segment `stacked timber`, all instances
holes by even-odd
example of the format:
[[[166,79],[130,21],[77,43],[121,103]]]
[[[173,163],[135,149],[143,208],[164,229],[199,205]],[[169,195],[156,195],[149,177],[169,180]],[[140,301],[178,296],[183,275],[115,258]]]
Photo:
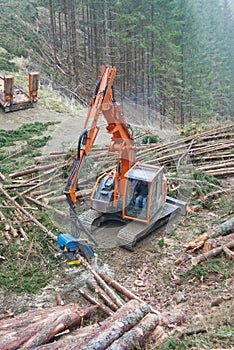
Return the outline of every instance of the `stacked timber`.
[[[87,286],[91,291],[80,289],[81,296],[95,305],[91,305],[80,307],[75,304],[71,304],[43,309],[29,311],[14,317],[0,320],[0,342],[2,350],[25,349],[52,350],[59,349],[68,350],[72,349],[101,350],[107,349],[118,350],[132,349],[136,346],[144,346],[149,343],[151,334],[155,330],[159,323],[159,319],[158,312],[152,309],[152,307],[126,289],[108,276],[104,275],[99,275],[85,260],[81,258],[84,267],[93,275],[94,279],[87,279]],[[97,313],[94,318],[95,322],[92,323],[92,317],[97,308],[102,314],[101,321],[97,322]],[[116,289],[112,289],[109,285],[114,285]],[[86,319],[88,319],[89,324],[85,325]],[[117,288],[119,294],[115,293]],[[106,317],[103,321],[103,315]],[[92,290],[96,295],[92,294]]]

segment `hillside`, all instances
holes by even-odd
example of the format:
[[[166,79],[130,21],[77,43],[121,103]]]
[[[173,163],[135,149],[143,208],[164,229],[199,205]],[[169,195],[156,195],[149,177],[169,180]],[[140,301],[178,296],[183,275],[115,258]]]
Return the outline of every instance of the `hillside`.
[[[137,244],[134,252],[111,246],[97,249],[98,259],[94,266],[99,271],[103,271],[143,299],[159,311],[163,336],[161,340],[152,338],[148,342],[147,348],[155,349],[155,344],[161,344],[159,349],[215,348],[220,347],[228,349],[233,346],[233,260],[224,252],[195,266],[191,262],[190,258],[201,253],[200,249],[191,253],[185,254],[184,245],[204,232],[211,233],[214,228],[233,217],[233,173],[213,177],[200,173],[199,177],[194,178],[195,168],[210,164],[204,159],[215,156],[225,157],[225,162],[233,162],[233,123],[226,128],[215,125],[209,135],[209,129],[203,134],[188,137],[187,144],[185,139],[182,154],[186,155],[193,139],[193,156],[187,164],[192,171],[186,191],[190,209],[186,216],[156,232]],[[58,256],[54,236],[65,229],[69,229],[69,219],[58,221],[58,216],[53,214],[55,210],[68,211],[65,202],[47,204],[53,192],[57,195],[63,190],[65,178],[61,173],[58,181],[52,182],[49,186],[39,187],[40,183],[46,179],[46,172],[43,167],[46,163],[40,163],[53,152],[63,152],[62,158],[49,163],[57,175],[61,163],[66,166],[68,150],[81,131],[86,111],[69,104],[60,98],[60,112],[55,112],[57,96],[54,92],[46,91],[46,95],[50,94],[49,100],[43,98],[36,108],[7,114],[0,113],[2,154],[1,161],[1,198],[2,202],[1,213],[1,286],[0,300],[2,312],[0,318],[19,314],[25,311],[54,306],[56,294],[67,304],[72,303],[83,305],[88,303],[79,295],[78,288],[85,287],[87,275],[83,267],[69,268],[64,264],[64,259]],[[165,160],[167,174],[172,180],[172,189],[185,181],[174,178],[173,162],[166,161],[166,155],[172,154],[170,145],[163,151],[163,145],[169,142],[168,138],[156,145],[158,157]],[[91,170],[100,168],[97,152],[103,153],[103,136],[97,142],[97,148],[87,165],[91,164]],[[138,139],[138,157],[152,162],[151,145],[141,146]],[[27,219],[24,213],[19,216],[9,198],[21,204],[30,215]],[[41,171],[15,177],[11,174],[41,166]],[[88,206],[89,200],[84,193],[77,210],[82,211]],[[215,247],[232,238],[233,227],[228,235],[217,240]],[[116,227],[109,223],[107,236],[116,234]],[[218,144],[231,145],[224,150],[218,151]],[[86,190],[94,185],[93,179],[82,190]],[[218,159],[216,168],[222,168],[222,162]],[[207,149],[206,154],[198,156],[202,149]],[[171,141],[173,145],[176,131],[173,132]],[[105,157],[106,164],[110,164],[110,158]],[[140,128],[140,133],[144,134],[144,129]],[[88,173],[83,173],[84,179]],[[15,132],[13,138],[11,131]],[[5,192],[11,197],[6,197]]]

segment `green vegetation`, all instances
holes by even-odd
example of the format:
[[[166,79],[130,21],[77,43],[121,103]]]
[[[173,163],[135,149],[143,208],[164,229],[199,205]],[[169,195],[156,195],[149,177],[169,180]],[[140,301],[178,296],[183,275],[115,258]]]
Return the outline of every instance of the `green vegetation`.
[[[38,122],[35,122],[33,123],[25,124],[20,127],[16,130],[3,130],[5,129],[0,130],[0,148],[2,147],[6,147],[13,146],[18,141],[28,141],[28,145],[29,144],[34,147],[41,147],[45,145],[45,144],[49,139],[49,137],[45,138],[44,139],[41,143],[37,140],[38,141],[30,139],[34,136],[37,136],[42,135],[44,131],[48,130],[48,127],[57,123],[53,122],[49,122],[45,123]]]
[[[2,236],[0,236],[0,253],[5,259],[1,261],[0,278],[0,285],[7,290],[17,293],[34,293],[46,285],[47,285],[52,275],[53,270],[58,261],[54,256],[55,248],[39,229],[35,227],[31,227],[28,240],[12,240],[5,244]],[[23,125],[15,130],[0,130],[0,147],[5,150],[1,154],[0,171],[5,174],[21,169],[32,166],[32,157],[41,153],[39,149],[45,146],[51,136],[43,136],[43,133],[56,123],[52,122],[43,123],[38,122]],[[47,215],[38,211],[37,218],[42,220],[44,226],[53,231],[55,229],[51,223]],[[15,155],[15,151],[9,152],[7,148],[16,144],[16,142],[21,142],[23,145],[18,155]],[[12,213],[5,208],[1,208],[2,212],[8,220],[12,220]],[[0,223],[0,230],[4,232],[4,225]],[[24,205],[20,197],[17,203]],[[14,196],[14,195],[9,189],[8,194]],[[34,136],[42,136],[40,139]],[[0,195],[0,201],[4,198]],[[14,228],[17,228],[17,224],[14,224]]]
[[[29,240],[20,241],[19,243],[15,242],[12,242],[7,245],[0,241],[0,248],[2,257],[3,256],[7,258],[1,262],[0,277],[0,283],[2,288],[17,293],[35,293],[46,285],[51,277],[54,267],[59,262],[55,260],[54,255],[55,250],[52,247],[39,231],[34,230],[30,235]]]
[[[13,72],[18,71],[18,69],[17,65],[13,62],[11,61],[14,57],[13,55],[9,53],[5,50],[1,49],[1,46],[0,48],[0,72],[2,71],[6,71]]]
[[[144,136],[142,140],[142,144],[149,144],[156,143],[160,142],[160,138],[158,136],[150,135],[146,135],[148,136]]]
[[[221,184],[218,179],[204,172],[196,171],[194,173],[194,179],[196,182],[196,189],[195,187],[196,192],[196,196],[197,198],[201,196],[202,194],[206,194],[210,192],[214,191],[214,189],[218,187],[220,188],[221,186]]]

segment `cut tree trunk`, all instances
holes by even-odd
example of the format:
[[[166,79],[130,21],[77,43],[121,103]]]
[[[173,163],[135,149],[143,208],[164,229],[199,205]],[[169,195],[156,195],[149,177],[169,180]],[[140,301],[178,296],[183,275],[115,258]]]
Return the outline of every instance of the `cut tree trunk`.
[[[116,311],[118,310],[118,307],[111,299],[103,290],[103,289],[98,286],[96,282],[89,278],[86,281],[87,286],[91,289],[90,290],[98,294],[98,295],[111,310]]]
[[[50,341],[57,334],[65,330],[73,327],[79,325],[84,317],[88,316],[91,312],[97,308],[96,306],[91,306],[84,308],[80,308],[73,304],[63,306],[58,306],[44,310],[36,310],[32,312],[26,312],[10,320],[5,321],[5,320],[0,321],[0,328],[1,350],[11,350],[19,348],[24,349],[31,349],[42,344]]]
[[[106,328],[99,332],[99,334],[91,339],[90,341],[80,347],[80,345],[74,347],[74,350],[82,349],[89,350],[103,350],[107,348],[113,341],[117,339],[139,322],[146,314],[150,312],[150,307],[146,304],[142,304],[141,306],[133,311],[124,318],[118,321],[113,322]]]
[[[145,339],[149,336],[151,332],[153,332],[156,327],[159,323],[159,321],[158,317],[154,314],[149,313],[136,325],[122,336],[118,339],[113,342],[108,348],[108,350],[130,350],[134,348],[135,346],[139,346]]]
[[[70,340],[67,340],[67,337],[60,339],[54,343],[42,346],[36,350],[56,350],[61,349],[65,350],[78,349],[82,349],[88,342],[99,334],[103,332],[110,327],[113,323],[118,322],[125,318],[130,314],[136,309],[139,308],[140,304],[137,300],[132,300],[127,303],[101,323],[102,324],[87,335],[80,337],[79,330],[72,331],[72,339],[69,335]]]

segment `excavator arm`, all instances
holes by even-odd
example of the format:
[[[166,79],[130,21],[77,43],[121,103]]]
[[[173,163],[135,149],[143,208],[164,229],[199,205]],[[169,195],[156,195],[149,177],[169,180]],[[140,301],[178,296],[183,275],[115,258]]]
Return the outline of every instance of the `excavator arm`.
[[[117,154],[117,163],[116,170],[113,177],[114,183],[114,192],[112,204],[117,205],[119,199],[124,193],[124,174],[135,162],[135,150],[132,135],[126,122],[121,112],[120,106],[115,102],[113,87],[113,83],[116,72],[116,68],[103,66],[92,97],[83,130],[79,137],[77,147],[76,154],[67,182],[64,192],[70,208],[71,226],[71,231],[72,235],[66,234],[59,235],[58,242],[60,248],[69,258],[71,263],[76,260],[76,256],[80,254],[89,261],[93,258],[94,254],[92,248],[93,245],[99,246],[87,227],[82,222],[79,218],[76,211],[76,192],[80,173],[86,156],[91,151],[100,128],[97,125],[100,114],[103,114],[107,122],[107,132],[112,134],[109,148],[109,152]],[[91,244],[80,238],[80,229],[85,232],[92,242]]]
[[[123,182],[125,174],[135,162],[135,151],[133,138],[125,119],[122,114],[119,104],[116,103],[113,90],[113,83],[116,72],[116,68],[103,66],[91,100],[90,105],[83,130],[78,140],[76,156],[72,166],[64,192],[70,207],[74,209],[76,205],[76,193],[79,176],[85,157],[91,150],[99,131],[97,124],[100,114],[103,114],[107,122],[107,132],[112,134],[109,148],[109,152],[117,154],[117,164],[115,176],[115,192],[114,197],[116,198],[123,194],[124,188]]]

